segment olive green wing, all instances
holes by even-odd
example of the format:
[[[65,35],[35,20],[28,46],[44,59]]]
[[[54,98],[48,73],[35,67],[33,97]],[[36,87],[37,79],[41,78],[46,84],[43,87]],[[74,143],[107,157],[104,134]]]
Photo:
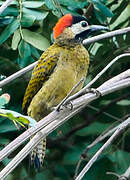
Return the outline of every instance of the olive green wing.
[[[35,67],[32,73],[32,75],[26,90],[23,101],[22,108],[23,113],[25,114],[27,113],[27,109],[32,99],[39,90],[43,85],[46,80],[48,80],[49,77],[53,71],[57,64],[57,60],[58,62],[60,52],[58,52],[58,49],[55,49],[54,46],[52,46],[46,50],[42,55],[38,61],[37,65]]]

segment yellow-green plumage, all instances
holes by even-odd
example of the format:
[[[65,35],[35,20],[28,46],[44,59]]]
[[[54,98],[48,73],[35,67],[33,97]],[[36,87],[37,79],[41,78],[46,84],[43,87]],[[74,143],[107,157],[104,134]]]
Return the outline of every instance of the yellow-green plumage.
[[[31,79],[29,83],[24,97],[23,106],[23,110],[27,110],[27,114],[38,121],[51,112],[52,108],[59,104],[66,96],[70,92],[74,85],[78,83],[82,77],[86,77],[89,62],[89,58],[88,53],[81,43],[71,40],[71,41],[67,38],[74,37],[72,33],[69,29],[64,31],[60,37],[56,39],[55,43],[46,50],[42,55],[33,71]],[[39,150],[35,148],[32,158],[33,160],[35,157],[37,152],[39,153],[40,163],[42,163],[45,153],[45,143],[41,145]],[[75,92],[80,90],[83,86],[83,82],[76,90]],[[43,151],[40,150],[43,145]]]
[[[53,70],[53,69],[55,66],[58,60],[58,58],[57,53],[53,53],[53,49],[50,48],[45,51],[47,52],[44,52],[39,60],[37,65],[35,67],[32,73],[32,76],[30,80],[24,96],[24,98],[22,106],[23,112],[27,113],[27,109],[31,101],[34,96],[39,90],[42,86],[45,81],[49,78],[49,76]]]

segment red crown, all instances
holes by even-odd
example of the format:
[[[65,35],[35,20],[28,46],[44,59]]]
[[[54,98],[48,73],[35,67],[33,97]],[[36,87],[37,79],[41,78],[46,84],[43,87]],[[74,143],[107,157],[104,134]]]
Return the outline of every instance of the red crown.
[[[67,14],[65,15],[61,18],[60,18],[54,28],[53,27],[54,39],[55,39],[63,32],[65,28],[71,26],[72,24],[73,18],[71,14]]]

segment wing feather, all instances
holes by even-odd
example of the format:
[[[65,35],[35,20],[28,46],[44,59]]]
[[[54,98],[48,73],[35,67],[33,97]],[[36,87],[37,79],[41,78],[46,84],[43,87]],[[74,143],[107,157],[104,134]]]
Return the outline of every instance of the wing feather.
[[[59,53],[58,49],[55,49],[54,46],[52,46],[49,48],[43,53],[38,61],[37,65],[35,66],[30,80],[25,93],[22,106],[23,113],[25,114],[27,113],[27,109],[32,99],[39,90],[43,85],[44,83],[49,77],[54,70],[57,64],[57,62],[59,58]]]

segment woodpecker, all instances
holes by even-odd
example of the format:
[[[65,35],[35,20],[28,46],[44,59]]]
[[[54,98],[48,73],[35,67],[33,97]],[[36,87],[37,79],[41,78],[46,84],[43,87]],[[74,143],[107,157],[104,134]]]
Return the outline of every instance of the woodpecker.
[[[25,93],[23,102],[22,107],[24,113],[27,114],[33,118],[38,121],[40,120],[51,112],[53,107],[57,106],[67,95],[76,84],[83,78],[85,79],[87,74],[89,63],[89,55],[87,50],[82,44],[83,40],[93,33],[93,32],[106,29],[107,28],[103,26],[93,25],[89,25],[85,17],[78,16],[74,16],[70,14],[67,14],[59,19],[57,23],[53,29],[54,38],[54,42],[41,56],[37,64],[34,68],[33,72]],[[39,168],[42,164],[44,159],[46,147],[46,139],[43,139],[43,141],[39,143],[37,147],[32,151],[31,156],[31,160],[38,164]],[[81,89],[84,82],[77,87],[75,93]]]

